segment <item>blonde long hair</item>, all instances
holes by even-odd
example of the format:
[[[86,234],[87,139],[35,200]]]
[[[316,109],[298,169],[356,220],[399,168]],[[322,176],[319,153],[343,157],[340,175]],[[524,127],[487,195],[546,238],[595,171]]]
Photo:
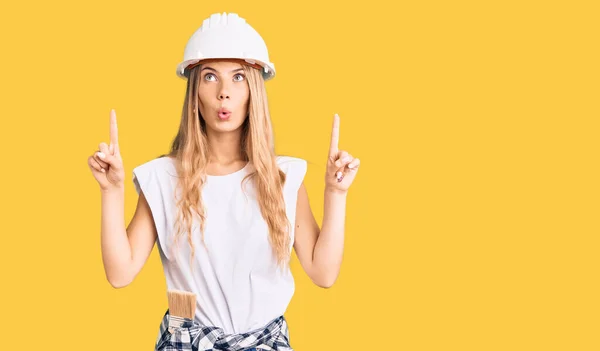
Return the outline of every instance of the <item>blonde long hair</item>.
[[[252,166],[252,170],[241,182],[250,181],[254,183],[261,213],[269,228],[269,238],[278,266],[282,268],[289,264],[290,257],[289,253],[291,223],[287,217],[283,194],[283,185],[287,176],[277,166],[272,128],[264,81],[259,70],[246,64],[242,64],[249,87],[249,114],[242,126],[241,152]],[[204,234],[206,217],[206,212],[202,201],[201,192],[206,179],[206,170],[209,158],[206,126],[199,109],[198,92],[201,64],[190,69],[179,131],[172,143],[170,152],[166,156],[174,158],[179,181],[177,187],[182,196],[177,200],[178,213],[176,221],[175,242],[187,232],[187,241],[191,248],[190,264],[192,268],[195,251],[192,240],[192,226],[195,216],[200,222],[200,229],[204,246],[207,251]]]

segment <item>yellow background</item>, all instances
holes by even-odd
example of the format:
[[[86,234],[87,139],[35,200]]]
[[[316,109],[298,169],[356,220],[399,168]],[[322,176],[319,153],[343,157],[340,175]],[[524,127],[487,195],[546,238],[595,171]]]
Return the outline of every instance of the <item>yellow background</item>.
[[[108,136],[110,108],[117,110],[121,150],[129,180],[132,168],[167,151],[179,122],[186,82],[174,76],[188,38],[212,12],[237,12],[259,31],[267,43],[278,76],[267,84],[278,152],[304,158],[310,162],[306,182],[316,219],[322,220],[324,174],[333,113],[341,116],[340,148],[361,159],[361,168],[348,196],[345,256],[339,281],[328,291],[312,285],[294,257],[293,268],[298,288],[286,314],[293,348],[300,350],[600,350],[599,261],[600,200],[599,175],[599,10],[593,1],[370,1],[351,5],[346,1],[261,2],[228,0],[221,5],[205,1],[137,2],[39,1],[3,3],[0,10],[1,55],[2,159],[2,350],[17,345],[24,349],[151,350],[167,305],[165,282],[156,246],[140,275],[126,289],[113,289],[105,279],[100,250],[100,193],[85,161]],[[126,183],[126,222],[130,221],[137,199],[132,182]]]

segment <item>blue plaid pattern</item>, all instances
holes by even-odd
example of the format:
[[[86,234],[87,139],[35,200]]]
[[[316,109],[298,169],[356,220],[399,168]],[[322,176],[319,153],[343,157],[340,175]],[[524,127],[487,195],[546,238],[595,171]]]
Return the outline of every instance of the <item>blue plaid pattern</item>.
[[[225,334],[221,327],[209,326],[204,326],[193,320],[185,318],[179,320],[183,322],[174,326],[169,331],[169,320],[173,321],[167,310],[162,320],[158,336],[155,345],[155,351],[177,351],[181,350],[190,351],[284,351],[293,351],[289,343],[289,333],[287,323],[283,316],[274,319],[262,328],[240,334]]]

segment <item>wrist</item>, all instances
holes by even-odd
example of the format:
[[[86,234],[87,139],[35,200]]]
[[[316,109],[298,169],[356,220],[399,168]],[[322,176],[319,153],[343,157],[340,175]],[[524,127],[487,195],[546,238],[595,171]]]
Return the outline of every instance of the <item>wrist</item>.
[[[120,195],[124,193],[124,187],[110,187],[112,188],[105,189],[101,189],[101,193],[103,196],[107,196]]]
[[[325,194],[334,196],[343,197],[347,196],[347,190],[342,190],[331,187],[325,187]]]

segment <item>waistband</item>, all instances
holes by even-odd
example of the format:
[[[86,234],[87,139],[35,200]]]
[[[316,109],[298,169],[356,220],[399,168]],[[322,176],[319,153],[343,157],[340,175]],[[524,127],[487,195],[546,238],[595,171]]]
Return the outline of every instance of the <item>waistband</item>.
[[[196,320],[170,315],[168,308],[163,317],[155,345],[155,351],[172,351],[179,350],[202,351],[239,351],[251,349],[270,351],[293,351],[289,343],[289,332],[287,323],[284,317],[280,316],[267,323],[264,327],[240,334],[226,334],[221,327],[200,325]]]

